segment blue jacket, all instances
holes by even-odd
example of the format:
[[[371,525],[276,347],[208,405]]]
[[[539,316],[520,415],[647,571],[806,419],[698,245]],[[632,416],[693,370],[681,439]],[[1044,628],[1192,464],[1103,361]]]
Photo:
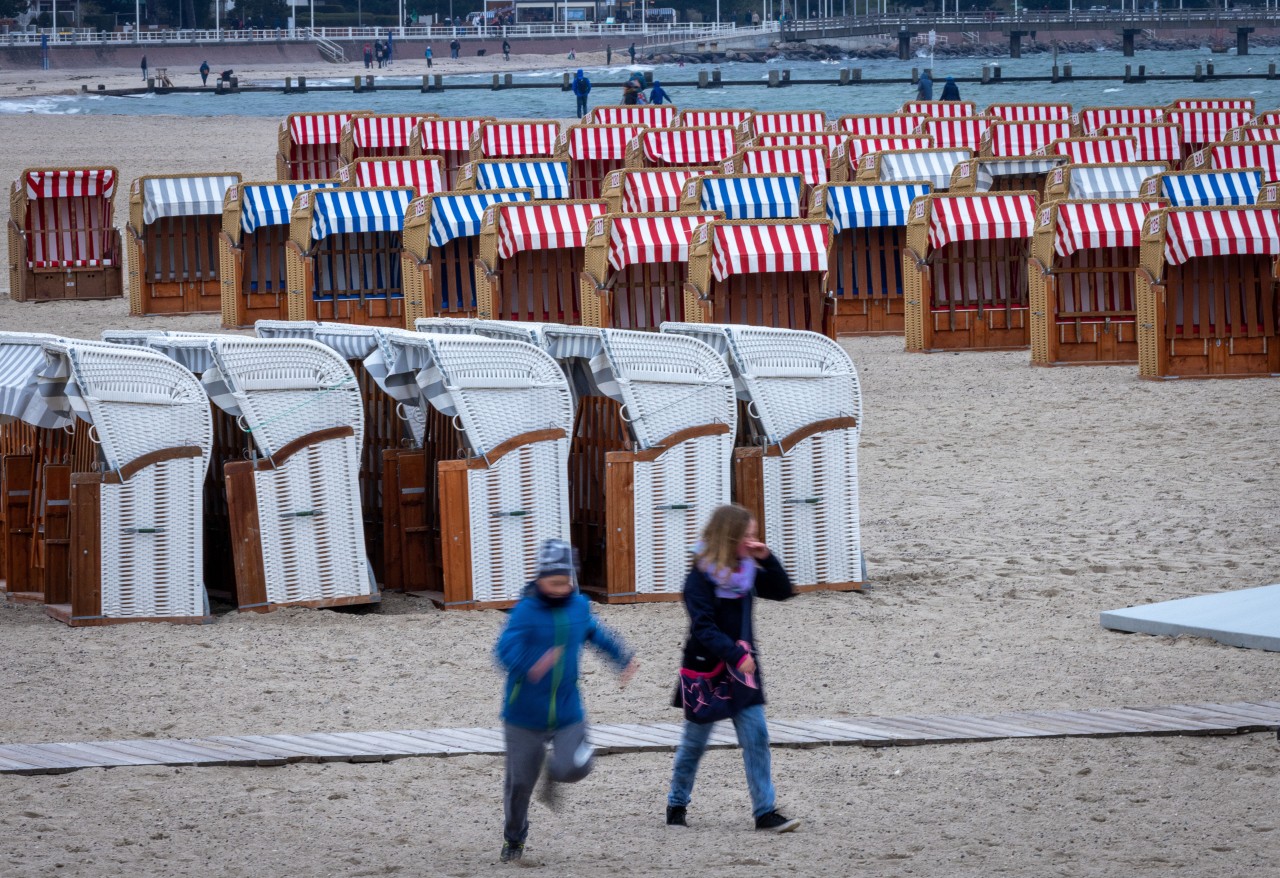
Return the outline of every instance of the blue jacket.
[[[546,601],[534,585],[530,584],[512,611],[495,647],[496,658],[507,672],[502,717],[513,725],[536,730],[551,730],[582,722],[585,716],[578,688],[579,662],[584,642],[590,642],[622,669],[631,661],[631,653],[616,633],[597,620],[587,597],[575,592],[564,605],[553,606]],[[526,677],[529,670],[545,652],[557,645],[565,649],[559,662],[536,683]]]

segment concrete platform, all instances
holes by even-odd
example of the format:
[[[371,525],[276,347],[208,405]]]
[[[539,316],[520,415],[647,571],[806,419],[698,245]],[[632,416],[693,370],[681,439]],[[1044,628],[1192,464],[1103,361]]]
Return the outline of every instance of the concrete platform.
[[[1119,631],[1173,636],[1186,635],[1206,637],[1228,645],[1280,652],[1280,583],[1267,586],[1211,595],[1205,595],[1100,613],[1100,622],[1103,627]]]

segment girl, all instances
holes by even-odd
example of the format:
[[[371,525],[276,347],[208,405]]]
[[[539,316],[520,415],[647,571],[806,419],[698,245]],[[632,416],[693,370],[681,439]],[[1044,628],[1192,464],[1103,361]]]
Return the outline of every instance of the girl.
[[[694,672],[714,672],[723,662],[731,671],[729,711],[742,752],[757,831],[787,832],[798,828],[799,820],[786,818],[776,810],[762,683],[755,650],[752,611],[754,595],[773,600],[786,600],[793,595],[791,581],[776,558],[758,537],[756,521],[745,507],[734,504],[719,507],[710,517],[684,585],[683,599],[690,619],[690,632],[684,648],[682,668]],[[714,723],[686,720],[682,741],[675,755],[666,816],[667,825],[684,826],[698,766]]]

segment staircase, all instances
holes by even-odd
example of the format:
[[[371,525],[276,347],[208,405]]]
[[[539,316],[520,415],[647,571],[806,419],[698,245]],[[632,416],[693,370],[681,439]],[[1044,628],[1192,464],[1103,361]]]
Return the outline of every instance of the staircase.
[[[314,42],[321,55],[329,62],[338,64],[347,62],[344,51],[340,45],[317,34],[307,27],[304,31],[310,40]]]

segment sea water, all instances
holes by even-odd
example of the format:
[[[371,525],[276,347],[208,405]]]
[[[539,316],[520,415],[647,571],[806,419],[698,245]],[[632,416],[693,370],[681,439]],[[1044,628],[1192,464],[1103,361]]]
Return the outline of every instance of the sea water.
[[[557,88],[500,90],[449,89],[450,85],[491,83],[492,72],[478,74],[445,74],[445,91],[425,94],[415,91],[343,92],[138,95],[131,97],[111,97],[92,94],[0,100],[0,114],[182,115],[187,116],[246,115],[284,118],[288,113],[326,111],[431,112],[446,116],[475,116],[564,118],[573,114],[574,96]],[[906,61],[849,59],[841,62],[786,61],[705,65],[612,66],[584,69],[593,82],[590,105],[621,103],[622,84],[633,71],[653,72],[680,108],[740,107],[760,110],[819,109],[834,118],[846,113],[891,112],[915,96],[915,87],[904,82],[890,85],[795,85],[773,89],[765,88],[770,71],[790,70],[792,79],[838,80],[840,67],[861,67],[863,78],[908,78],[912,69],[930,67],[927,56]],[[1104,105],[1164,105],[1178,98],[1252,97],[1260,111],[1280,107],[1280,80],[1246,80],[1196,83],[1187,81],[1126,84],[1119,80],[1127,66],[1145,65],[1147,74],[1191,74],[1196,64],[1214,64],[1216,74],[1265,73],[1271,61],[1280,62],[1280,49],[1262,47],[1249,56],[1213,55],[1207,49],[1141,53],[1130,59],[1110,50],[1058,55],[1058,66],[1072,64],[1073,74],[1117,76],[1116,81],[961,83],[961,97],[982,106],[1006,102],[1066,102],[1078,107]],[[1014,59],[938,58],[933,61],[936,99],[945,76],[980,77],[984,66],[998,65],[1004,77],[1049,76],[1054,62],[1050,53]],[[419,84],[427,68],[421,59],[401,60],[377,77],[380,83]],[[674,84],[696,82],[700,71],[719,69],[724,80],[759,82],[759,86],[733,86],[705,90]],[[564,69],[512,74],[514,83],[560,84],[563,73],[577,69],[577,63],[566,60]],[[366,72],[353,66],[350,75],[309,81],[309,85],[351,85],[352,76]],[[241,80],[241,85],[283,86],[283,79]],[[502,63],[496,63],[493,72],[502,72]]]

